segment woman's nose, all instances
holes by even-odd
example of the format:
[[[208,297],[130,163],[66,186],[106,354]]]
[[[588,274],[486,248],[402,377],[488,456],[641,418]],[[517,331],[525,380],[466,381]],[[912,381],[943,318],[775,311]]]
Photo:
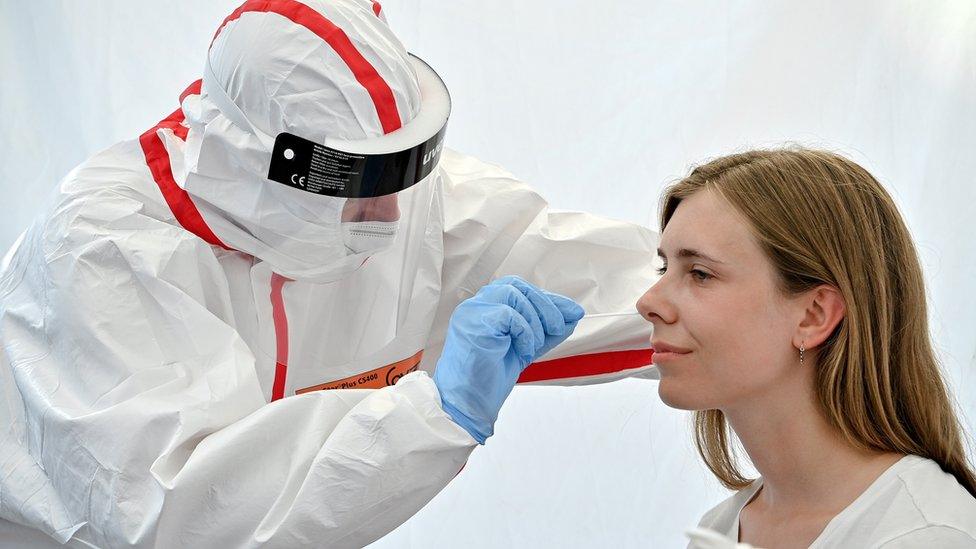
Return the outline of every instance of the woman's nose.
[[[639,299],[636,304],[637,309],[644,319],[650,322],[656,322],[673,323],[676,318],[676,312],[674,306],[667,301],[665,294],[665,288],[663,284],[663,279],[659,279],[656,283],[649,288]]]

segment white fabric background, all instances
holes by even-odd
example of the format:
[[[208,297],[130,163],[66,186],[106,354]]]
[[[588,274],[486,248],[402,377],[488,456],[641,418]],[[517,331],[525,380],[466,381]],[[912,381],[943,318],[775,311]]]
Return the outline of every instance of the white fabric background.
[[[503,165],[541,191],[556,208],[582,210],[653,225],[660,189],[705,158],[755,146],[794,141],[839,150],[866,166],[891,189],[916,237],[927,276],[933,335],[970,432],[976,430],[976,255],[972,225],[976,212],[976,3],[969,1],[696,2],[478,1],[388,0],[383,9],[407,46],[438,70],[452,91],[455,106],[448,136],[451,147]],[[520,388],[513,394],[487,447],[478,450],[462,474],[420,514],[374,546],[379,547],[683,547],[683,531],[726,494],[698,461],[690,439],[689,416],[661,405],[654,382],[626,381],[592,388]],[[136,136],[177,107],[177,94],[200,74],[204,52],[215,28],[237,2],[60,1],[0,1],[0,249],[5,250],[24,229],[59,178],[87,156],[116,141]]]

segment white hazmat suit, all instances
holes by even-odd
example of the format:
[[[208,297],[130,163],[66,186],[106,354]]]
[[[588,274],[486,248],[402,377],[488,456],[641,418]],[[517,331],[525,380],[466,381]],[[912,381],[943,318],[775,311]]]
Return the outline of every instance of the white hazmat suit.
[[[456,476],[477,443],[444,412],[431,377],[455,305],[498,276],[513,274],[576,300],[588,311],[571,338],[525,371],[520,382],[594,383],[630,376],[654,377],[648,341],[651,327],[633,309],[634,301],[654,278],[655,234],[646,228],[580,213],[551,213],[540,196],[500,168],[445,150],[428,178],[398,194],[399,222],[354,226],[341,219],[343,201],[308,193],[264,178],[274,136],[287,131],[320,142],[330,138],[361,140],[395,134],[423,111],[424,83],[375,2],[248,1],[226,19],[211,44],[204,79],[186,89],[179,109],[141,136],[98,153],[64,177],[53,203],[6,254],[0,274],[0,546],[154,547],[359,547],[376,540],[409,518]]]

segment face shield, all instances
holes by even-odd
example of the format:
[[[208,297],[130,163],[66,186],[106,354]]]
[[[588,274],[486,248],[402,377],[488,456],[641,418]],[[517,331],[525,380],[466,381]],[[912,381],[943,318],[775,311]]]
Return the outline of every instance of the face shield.
[[[320,196],[342,201],[340,220],[342,239],[349,256],[368,256],[389,248],[395,240],[401,213],[399,207],[400,197],[405,191],[427,179],[438,163],[450,110],[450,100],[446,88],[432,69],[418,58],[410,56],[420,82],[423,103],[417,117],[396,132],[365,140],[328,139],[321,144],[287,132],[278,135],[274,143],[267,178],[290,188]]]
[[[276,273],[290,279],[324,283],[340,279],[361,267],[370,257],[395,246],[402,233],[425,229],[405,226],[405,210],[427,211],[436,186],[435,177],[451,107],[448,90],[437,74],[419,58],[409,55],[410,68],[415,72],[421,99],[417,115],[398,129],[387,134],[363,139],[340,139],[327,136],[319,142],[285,130],[273,137],[253,123],[223,88],[208,59],[204,73],[203,93],[198,110],[214,110],[220,116],[199,112],[199,118],[209,119],[202,134],[191,134],[187,140],[188,151],[195,159],[187,173],[185,188],[201,201],[201,210],[229,246],[269,262]],[[216,215],[206,216],[209,204],[220,208]]]

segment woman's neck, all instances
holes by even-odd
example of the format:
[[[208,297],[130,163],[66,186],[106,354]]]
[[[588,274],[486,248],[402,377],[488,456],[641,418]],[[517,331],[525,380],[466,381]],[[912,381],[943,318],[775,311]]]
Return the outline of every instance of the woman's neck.
[[[846,440],[838,429],[829,423],[822,412],[813,389],[813,379],[798,375],[767,394],[752,399],[743,405],[723,410],[731,426],[738,436],[751,460],[763,478],[762,492],[757,497],[763,507],[784,515],[837,513],[852,502],[883,472],[901,456],[895,454],[857,448]]]

